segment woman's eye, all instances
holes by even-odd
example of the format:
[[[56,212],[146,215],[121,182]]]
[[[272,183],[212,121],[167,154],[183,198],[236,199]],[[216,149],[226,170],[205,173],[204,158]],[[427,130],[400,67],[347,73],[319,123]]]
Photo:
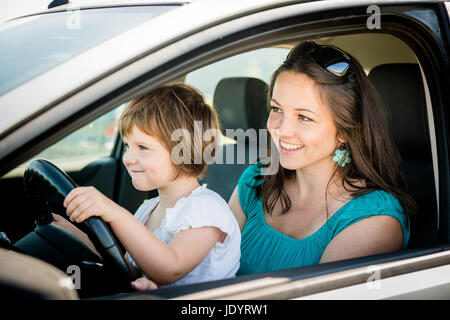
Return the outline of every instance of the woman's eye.
[[[298,118],[299,119],[303,121],[313,121],[311,119],[305,116],[301,115],[299,115]]]

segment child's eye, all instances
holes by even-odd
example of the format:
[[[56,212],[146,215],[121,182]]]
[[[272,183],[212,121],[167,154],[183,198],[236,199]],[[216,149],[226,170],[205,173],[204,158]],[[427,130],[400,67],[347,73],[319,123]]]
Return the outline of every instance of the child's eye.
[[[140,145],[138,146],[140,150],[148,150],[148,148],[142,145]]]
[[[275,113],[277,113],[281,111],[281,109],[275,106],[271,106],[271,111]]]
[[[128,144],[124,142],[123,141],[124,148],[127,149],[129,148]]]

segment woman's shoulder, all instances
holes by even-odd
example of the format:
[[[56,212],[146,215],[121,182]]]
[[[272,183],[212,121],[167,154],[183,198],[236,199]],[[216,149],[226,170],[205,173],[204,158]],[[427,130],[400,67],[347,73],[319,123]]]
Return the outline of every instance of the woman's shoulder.
[[[400,213],[404,213],[402,207],[398,199],[391,193],[384,190],[375,190],[370,192],[363,195],[357,197],[353,199],[356,209],[364,210],[365,209],[380,213],[386,211],[392,211]]]

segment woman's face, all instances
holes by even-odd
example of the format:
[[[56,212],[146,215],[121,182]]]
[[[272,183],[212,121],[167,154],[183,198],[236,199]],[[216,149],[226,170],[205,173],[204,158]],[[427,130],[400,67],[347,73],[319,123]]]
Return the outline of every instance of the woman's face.
[[[162,188],[168,185],[176,175],[176,170],[171,159],[171,155],[156,138],[145,133],[134,126],[128,136],[123,138],[126,149],[123,159],[124,164],[128,171],[131,177],[133,185],[137,190],[146,191]]]
[[[336,136],[337,132],[335,125],[328,108],[320,99],[319,93],[314,85],[314,81],[304,74],[290,71],[284,71],[278,76],[274,85],[271,102],[271,110],[268,120],[267,126],[273,140],[280,154],[280,163],[282,167],[292,170],[311,168],[322,168],[331,164],[333,155],[339,144]]]

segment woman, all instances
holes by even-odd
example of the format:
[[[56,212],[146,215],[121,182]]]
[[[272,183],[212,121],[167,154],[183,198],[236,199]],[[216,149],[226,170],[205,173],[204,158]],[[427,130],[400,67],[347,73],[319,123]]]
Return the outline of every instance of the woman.
[[[406,247],[410,234],[410,219],[415,209],[414,201],[405,193],[400,171],[400,158],[389,138],[386,124],[376,91],[368,80],[360,64],[351,56],[336,48],[328,46],[320,46],[313,42],[303,42],[291,51],[282,65],[274,72],[268,91],[268,100],[270,111],[267,127],[272,139],[272,165],[279,161],[280,167],[275,174],[262,176],[261,163],[249,166],[242,175],[229,201],[229,205],[239,223],[242,234],[241,243],[241,265],[237,275],[243,275],[291,268],[393,251]],[[155,288],[150,281],[141,278],[137,280],[135,288],[141,290]]]
[[[410,234],[409,217],[414,211],[414,202],[403,190],[403,183],[400,174],[400,159],[389,138],[387,127],[377,95],[359,63],[349,55],[334,47],[320,46],[313,42],[305,42],[292,49],[284,63],[273,74],[268,93],[268,101],[271,107],[267,127],[276,149],[273,153],[279,157],[280,168],[275,175],[261,176],[261,163],[255,164],[246,169],[228,203],[238,221],[242,232],[240,275],[278,270],[393,251],[406,247]]]

